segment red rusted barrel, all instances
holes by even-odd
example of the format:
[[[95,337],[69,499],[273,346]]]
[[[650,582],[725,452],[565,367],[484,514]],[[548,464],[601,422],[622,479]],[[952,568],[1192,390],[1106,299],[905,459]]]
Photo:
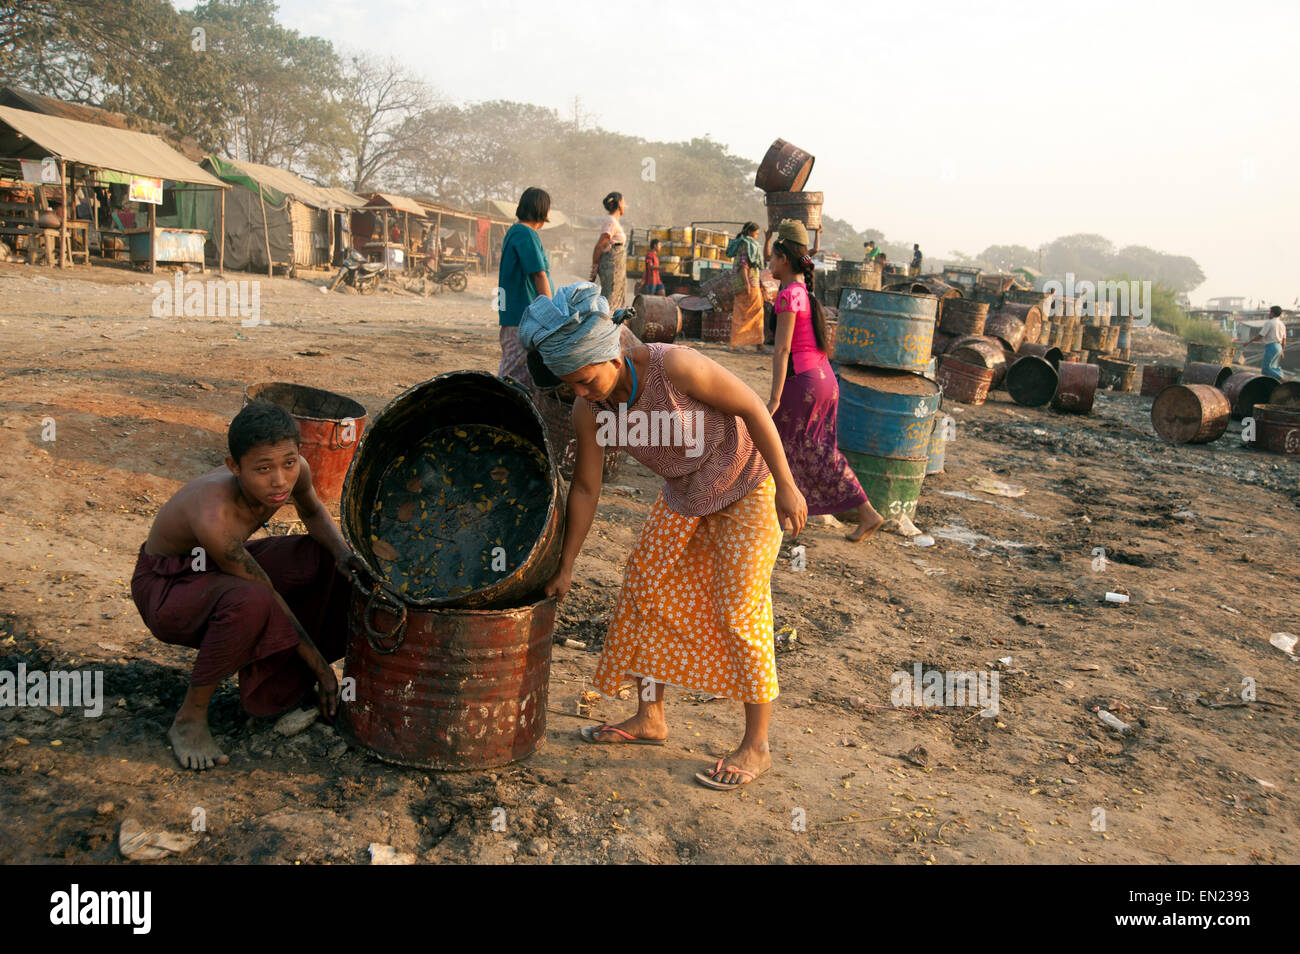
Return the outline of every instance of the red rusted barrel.
[[[1124,361],[1110,358],[1101,358],[1096,362],[1099,368],[1099,387],[1119,392],[1131,392],[1136,377],[1137,365]]]
[[[1231,404],[1231,415],[1234,420],[1250,416],[1255,405],[1271,403],[1273,393],[1278,386],[1277,380],[1253,370],[1235,372],[1225,381],[1221,389]]]
[[[937,356],[944,354],[954,340],[954,336],[936,330],[933,335],[931,347],[931,356]]]
[[[997,338],[1005,344],[1008,350],[1016,351],[1024,341],[1035,341],[1041,324],[1041,312],[1037,306],[1006,303],[996,310],[990,312],[985,322],[984,335]]]
[[[1213,386],[1202,384],[1179,384],[1164,388],[1152,403],[1151,418],[1154,429],[1162,438],[1173,443],[1205,443],[1216,440],[1227,430],[1231,406],[1223,393]]]
[[[534,599],[559,566],[562,545],[565,503],[554,451],[543,419],[529,393],[513,381],[480,371],[455,371],[418,384],[394,398],[365,430],[347,475],[340,513],[341,532],[371,577],[405,593],[406,602],[419,607],[497,608],[513,606]]]
[[[671,297],[663,296],[637,295],[631,304],[636,316],[626,322],[633,332],[645,343],[672,343],[681,330],[682,324],[682,314],[677,302]]]
[[[311,469],[313,487],[318,497],[328,506],[339,505],[344,481],[366,423],[366,408],[355,400],[324,390],[285,382],[273,382],[253,385],[244,390],[243,402],[262,401],[278,405],[288,411],[298,423],[301,435],[300,453]]]
[[[931,291],[926,283],[908,278],[886,283],[884,290],[900,294],[929,295]]]
[[[796,192],[801,190],[809,177],[816,158],[785,140],[778,138],[772,143],[756,171],[755,186],[766,192]]]
[[[1057,389],[1059,378],[1057,367],[1051,364],[1047,359],[1033,355],[1023,355],[1011,365],[1006,374],[1006,389],[1014,401],[1022,406],[1039,407],[1046,405],[1051,400]]]
[[[1258,404],[1252,409],[1256,427],[1255,447],[1274,453],[1293,455],[1300,454],[1300,408],[1270,404]]]
[[[682,316],[681,337],[691,339],[700,339],[702,335],[703,316],[707,312],[712,310],[712,304],[707,298],[698,296],[689,296],[678,301]]]
[[[1174,365],[1149,365],[1143,365],[1142,372],[1140,394],[1144,396],[1155,396],[1166,387],[1178,383],[1182,371],[1181,367]]]
[[[1224,382],[1233,374],[1232,367],[1211,362],[1190,362],[1184,368],[1179,382],[1186,385],[1195,384],[1209,385],[1216,388],[1221,388]]]
[[[714,311],[728,311],[732,309],[736,293],[732,283],[733,275],[731,271],[725,271],[701,284],[702,295],[711,303]]]
[[[1059,412],[1084,414],[1089,413],[1093,406],[1100,372],[1096,365],[1079,363],[1063,362],[1057,370],[1059,377],[1056,392],[1051,401],[1051,407]]]
[[[936,378],[945,398],[950,398],[966,404],[979,405],[985,403],[994,373],[992,369],[983,366],[966,363],[955,358],[951,355],[944,355],[939,361]]]
[[[1043,358],[1051,363],[1054,367],[1058,366],[1063,356],[1060,348],[1043,344],[1024,342],[1017,351],[1017,355],[1031,355]]]
[[[950,335],[961,336],[978,336],[983,334],[989,308],[988,303],[973,301],[965,298],[949,296],[940,300],[938,329]]]
[[[341,735],[384,761],[411,767],[455,771],[493,768],[527,757],[544,743],[555,605],[550,598],[529,605],[498,610],[416,609],[376,591],[367,592],[355,587],[349,610],[349,639],[344,676],[355,680],[354,691],[341,703],[338,724]]]
[[[1021,303],[1008,300],[997,310],[1002,314],[1018,319],[1023,326],[1022,342],[1037,343],[1039,338],[1042,326],[1043,314],[1041,307],[1037,304]],[[986,321],[986,334],[994,334],[988,330]]]
[[[991,387],[995,388],[1001,384],[1007,368],[1007,357],[1000,341],[986,336],[968,336],[953,343],[946,354],[962,362],[986,368],[992,372]]]
[[[765,198],[768,218],[768,230],[774,232],[781,221],[788,219],[795,220],[803,223],[808,231],[820,230],[822,226],[822,209],[825,193],[818,192],[780,191],[768,193]]]

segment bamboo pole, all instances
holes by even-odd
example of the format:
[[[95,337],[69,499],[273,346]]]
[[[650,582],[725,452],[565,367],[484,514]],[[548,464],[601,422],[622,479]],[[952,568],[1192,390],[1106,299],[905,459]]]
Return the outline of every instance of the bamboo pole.
[[[149,209],[149,232],[150,266],[149,270],[151,274],[156,273],[157,269],[157,238],[156,211],[157,207],[153,202],[148,203]]]
[[[261,184],[257,183],[260,207],[263,221],[265,248],[268,261],[268,277],[273,277],[273,264],[271,256],[269,237],[269,229],[267,218],[265,201]]]
[[[217,238],[218,260],[218,274],[224,277],[224,256],[225,234],[225,215],[226,189],[221,187],[219,190],[220,197],[218,221],[218,234]]]
[[[61,203],[60,242],[59,268],[65,268],[69,258],[67,220],[68,212],[68,193],[66,177],[67,166],[63,160],[59,160]]]

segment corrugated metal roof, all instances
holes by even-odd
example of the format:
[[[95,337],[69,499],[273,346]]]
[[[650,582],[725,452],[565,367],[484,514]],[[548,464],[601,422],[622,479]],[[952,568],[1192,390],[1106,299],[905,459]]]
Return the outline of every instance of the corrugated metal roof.
[[[41,159],[48,156],[131,175],[226,187],[224,183],[153,135],[57,117],[35,112],[0,106],[0,120],[13,131],[0,136],[0,154],[14,158]]]

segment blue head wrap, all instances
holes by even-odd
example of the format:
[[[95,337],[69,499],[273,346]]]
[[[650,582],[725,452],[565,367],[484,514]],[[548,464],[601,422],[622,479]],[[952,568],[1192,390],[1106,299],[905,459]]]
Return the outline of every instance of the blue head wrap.
[[[525,310],[519,328],[519,344],[526,350],[538,352],[548,369],[557,376],[568,374],[588,365],[616,359],[621,353],[619,326],[612,321],[607,300],[599,294],[599,286],[589,282],[581,282],[559,288],[552,299],[540,295]]]

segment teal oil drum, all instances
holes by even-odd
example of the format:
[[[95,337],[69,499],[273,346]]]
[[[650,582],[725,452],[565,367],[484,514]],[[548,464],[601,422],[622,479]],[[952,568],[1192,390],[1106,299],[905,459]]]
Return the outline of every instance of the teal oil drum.
[[[873,507],[887,519],[896,519],[901,516],[914,517],[927,467],[927,459],[911,460],[896,459],[845,451],[845,456]]]
[[[937,296],[847,288],[841,292],[836,359],[842,363],[922,373],[929,362],[939,303]]]
[[[941,391],[937,383],[921,375],[885,369],[841,365],[835,370],[840,393],[838,408],[838,443],[841,449],[884,458],[924,461],[927,457],[934,419],[940,405]],[[843,326],[842,322],[837,330],[836,353],[838,359]]]

